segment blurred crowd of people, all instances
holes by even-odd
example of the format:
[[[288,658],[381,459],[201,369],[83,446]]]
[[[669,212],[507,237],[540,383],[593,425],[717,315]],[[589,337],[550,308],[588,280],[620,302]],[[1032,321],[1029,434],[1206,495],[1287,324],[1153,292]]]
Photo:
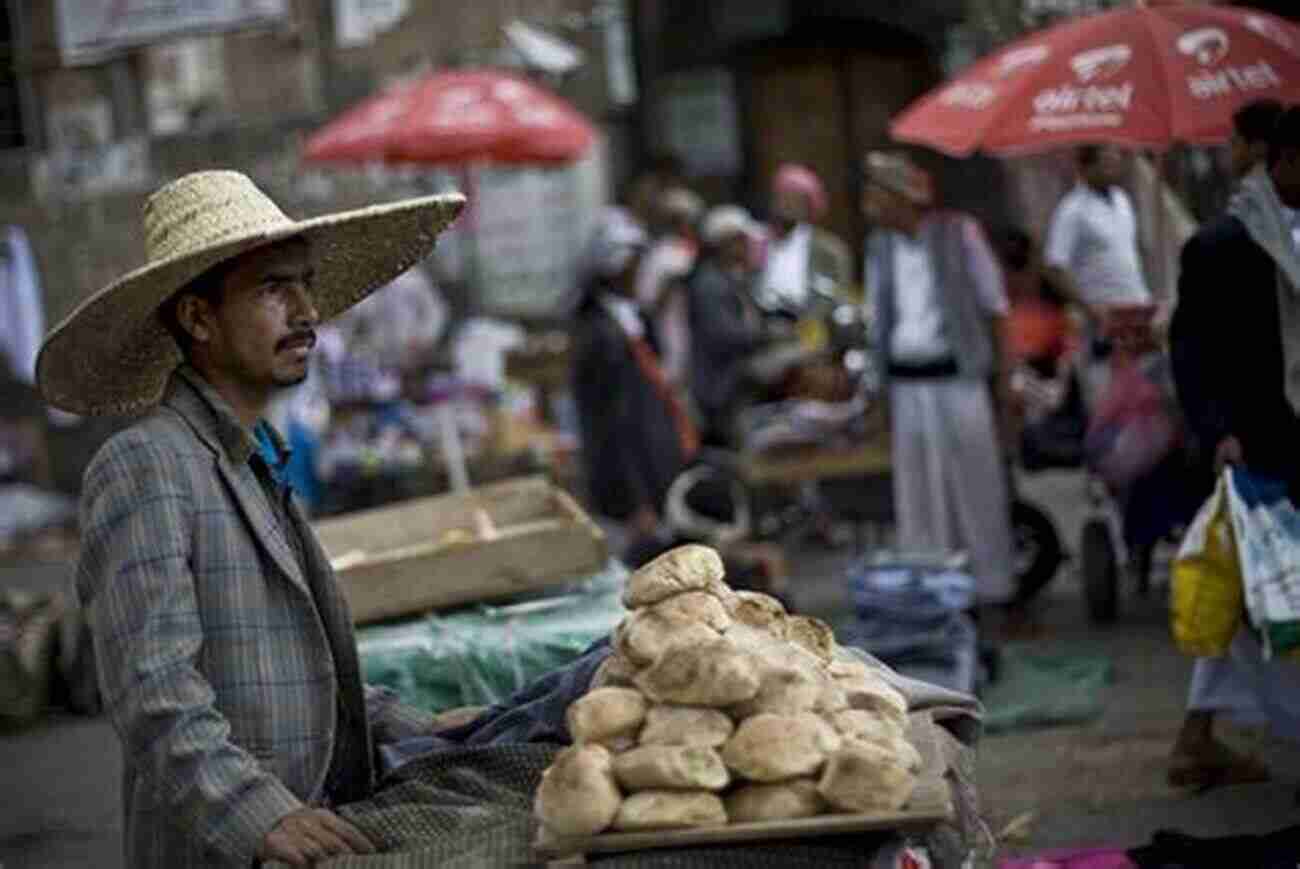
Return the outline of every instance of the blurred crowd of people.
[[[756,401],[771,397],[799,354],[798,323],[839,300],[854,299],[853,270],[848,244],[817,224],[827,210],[827,194],[820,179],[807,167],[789,163],[778,169],[770,185],[771,220],[763,224],[737,203],[709,206],[683,183],[671,166],[636,186],[629,206],[612,208],[602,220],[586,252],[582,277],[572,308],[575,317],[574,394],[579,409],[587,477],[598,513],[629,522],[636,534],[650,535],[660,528],[667,489],[703,446],[732,446],[738,412]]]

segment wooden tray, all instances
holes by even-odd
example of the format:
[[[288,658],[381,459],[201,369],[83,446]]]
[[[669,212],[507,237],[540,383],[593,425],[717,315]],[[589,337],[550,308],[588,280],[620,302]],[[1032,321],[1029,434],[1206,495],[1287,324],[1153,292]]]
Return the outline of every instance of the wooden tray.
[[[555,838],[541,827],[533,844],[535,852],[542,858],[563,858],[594,853],[624,852],[695,845],[739,844],[770,840],[789,839],[890,830],[922,830],[951,819],[953,812],[947,784],[941,779],[931,779],[920,783],[909,808],[893,813],[826,815],[805,819],[729,825],[721,827],[606,834],[583,838]]]
[[[474,602],[492,600],[571,581],[604,568],[610,556],[604,534],[570,496],[539,476],[512,480],[463,493],[420,499],[321,521],[313,526],[331,560],[358,624]]]

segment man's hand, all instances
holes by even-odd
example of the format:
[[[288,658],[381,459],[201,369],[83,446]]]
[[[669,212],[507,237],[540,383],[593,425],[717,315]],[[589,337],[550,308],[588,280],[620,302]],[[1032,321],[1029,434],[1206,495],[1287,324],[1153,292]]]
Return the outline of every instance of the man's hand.
[[[1241,464],[1244,459],[1243,447],[1237,437],[1229,436],[1220,441],[1216,448],[1215,459],[1215,465],[1216,473],[1221,473],[1227,466]]]
[[[367,854],[375,853],[376,847],[355,827],[330,811],[322,809],[304,808],[286,815],[266,836],[258,855],[261,860],[278,860],[294,866],[307,866],[315,861],[338,855]]]

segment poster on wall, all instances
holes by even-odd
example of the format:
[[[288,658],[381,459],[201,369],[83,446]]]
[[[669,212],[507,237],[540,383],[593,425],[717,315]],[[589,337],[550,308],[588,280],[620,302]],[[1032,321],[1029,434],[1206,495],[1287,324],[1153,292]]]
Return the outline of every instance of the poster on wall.
[[[64,62],[69,65],[94,63],[122,50],[185,34],[232,30],[280,22],[288,16],[289,0],[57,0],[57,22],[59,47]]]
[[[697,176],[733,176],[739,174],[742,162],[742,150],[733,74],[723,67],[677,74],[666,78],[658,95],[657,107],[659,146],[681,155],[690,174]]]
[[[480,166],[472,170],[473,218],[467,227],[472,255],[471,280],[476,289],[475,297],[485,311],[501,317],[544,318],[558,316],[560,304],[576,285],[580,258],[595,221],[606,201],[604,143],[599,143],[585,160],[563,168]]]
[[[152,46],[145,53],[148,71],[144,90],[148,112],[150,132],[154,135],[167,135],[181,132],[202,121],[206,113],[219,111],[224,101],[226,85],[225,80],[224,41],[219,38],[186,38]]]

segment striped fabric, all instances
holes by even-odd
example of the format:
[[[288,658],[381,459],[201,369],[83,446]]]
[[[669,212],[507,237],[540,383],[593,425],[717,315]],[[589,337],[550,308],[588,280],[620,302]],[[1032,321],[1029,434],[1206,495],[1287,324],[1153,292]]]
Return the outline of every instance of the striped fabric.
[[[82,549],[77,571],[77,594],[91,617],[105,707],[123,743],[126,865],[133,867],[248,867],[266,834],[287,812],[325,799],[324,781],[343,720],[360,746],[427,733],[431,718],[396,704],[394,694],[362,685],[350,615],[322,550],[303,517],[291,504],[288,515],[305,545],[301,562],[249,462],[256,445],[225,402],[190,369],[179,370],[158,410],[108,441],[86,471],[82,500]],[[331,796],[346,802],[368,794],[374,783],[372,751],[361,752]],[[312,578],[324,592],[313,602]]]

